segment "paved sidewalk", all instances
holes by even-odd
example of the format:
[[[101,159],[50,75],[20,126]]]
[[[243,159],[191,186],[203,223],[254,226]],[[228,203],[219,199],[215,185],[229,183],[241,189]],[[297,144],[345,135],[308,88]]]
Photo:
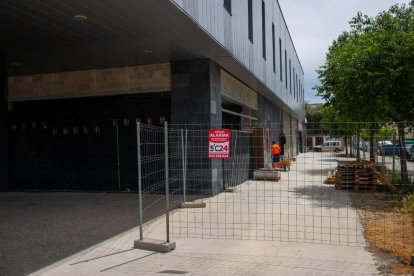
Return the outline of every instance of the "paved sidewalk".
[[[133,241],[139,237],[138,229],[134,229],[91,248],[35,273],[35,275],[95,275],[99,274],[118,275],[369,275],[378,274],[373,256],[364,249],[365,243],[357,214],[351,206],[347,191],[337,191],[333,187],[322,184],[323,178],[336,163],[331,154],[308,153],[299,157],[291,172],[283,173],[281,182],[249,181],[241,185],[238,193],[230,194],[222,194],[206,199],[207,208],[200,210],[176,210],[171,216],[172,238],[177,244],[177,250],[164,254],[132,249]],[[145,236],[151,238],[165,239],[165,220],[161,219],[150,226]]]

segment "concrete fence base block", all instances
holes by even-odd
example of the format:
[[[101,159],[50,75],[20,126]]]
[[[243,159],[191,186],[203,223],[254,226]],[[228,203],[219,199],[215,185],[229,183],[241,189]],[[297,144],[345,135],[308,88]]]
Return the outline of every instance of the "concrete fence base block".
[[[200,200],[195,200],[197,201],[190,202],[186,202],[181,204],[181,208],[204,208],[206,207],[206,203]]]
[[[277,169],[259,169],[261,170],[256,170],[253,175],[254,175],[254,180],[266,180],[279,181],[281,176],[281,174],[279,170]]]
[[[225,192],[230,193],[236,193],[240,191],[239,188],[235,187],[229,187],[225,189]]]
[[[134,243],[134,248],[138,249],[151,251],[163,253],[167,253],[173,250],[175,250],[176,246],[176,243],[174,242],[167,243],[166,241],[157,240],[149,239],[145,239],[143,240],[135,240]]]

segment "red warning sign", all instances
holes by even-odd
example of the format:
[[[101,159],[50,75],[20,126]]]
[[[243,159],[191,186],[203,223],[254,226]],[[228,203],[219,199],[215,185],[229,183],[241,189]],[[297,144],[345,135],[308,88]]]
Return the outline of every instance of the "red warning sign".
[[[210,129],[209,132],[209,149],[208,158],[229,158],[230,156],[230,130],[222,129]]]

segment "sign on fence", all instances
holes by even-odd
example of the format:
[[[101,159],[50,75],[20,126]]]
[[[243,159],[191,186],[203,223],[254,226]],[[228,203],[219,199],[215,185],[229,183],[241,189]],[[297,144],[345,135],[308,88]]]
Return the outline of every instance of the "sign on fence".
[[[209,145],[208,158],[229,158],[230,156],[230,130],[222,129],[210,129],[209,132]]]

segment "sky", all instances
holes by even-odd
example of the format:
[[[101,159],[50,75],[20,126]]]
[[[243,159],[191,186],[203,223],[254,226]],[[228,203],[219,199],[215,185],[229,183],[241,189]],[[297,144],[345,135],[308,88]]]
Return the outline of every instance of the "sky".
[[[409,3],[409,0],[307,0],[278,0],[286,21],[297,52],[305,73],[305,100],[311,103],[319,103],[324,101],[319,97],[315,96],[315,91],[311,89],[319,83],[316,71],[324,63],[327,50],[334,40],[344,31],[350,30],[348,22],[360,11],[368,16],[373,17],[383,10],[387,10],[393,4]]]

